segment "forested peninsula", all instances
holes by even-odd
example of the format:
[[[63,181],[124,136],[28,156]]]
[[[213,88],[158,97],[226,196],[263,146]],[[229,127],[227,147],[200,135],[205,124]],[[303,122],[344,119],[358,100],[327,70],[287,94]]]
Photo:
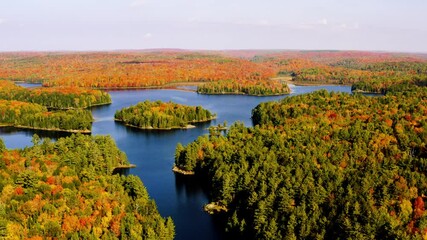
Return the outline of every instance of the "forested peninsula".
[[[94,106],[109,104],[111,103],[111,98],[108,93],[98,90],[87,89],[76,87],[56,87],[46,88],[46,87],[30,89],[19,86],[10,81],[0,80],[0,99],[5,100],[13,100],[39,104],[47,107],[50,109],[64,110],[65,109],[77,109],[88,108]]]
[[[0,126],[12,126],[18,128],[38,129],[39,130],[58,131],[73,132],[90,133],[93,119],[91,112],[84,109],[78,109],[58,111],[50,111],[45,107],[38,104],[16,101],[0,100]]]
[[[123,123],[127,126],[143,129],[158,129],[162,130],[181,129],[192,128],[189,124],[194,123],[210,121],[216,117],[216,115],[205,109],[200,106],[187,106],[171,102],[153,101],[147,101],[141,102],[133,106],[121,109],[115,113],[115,120]]]
[[[94,90],[68,87],[42,88],[29,89],[15,85],[12,81],[0,80],[0,126],[12,126],[18,128],[24,128],[42,130],[90,133],[93,120],[91,112],[82,108],[111,103],[111,99],[109,94],[98,90]]]
[[[255,239],[399,239],[422,238],[427,230],[427,215],[425,211],[425,193],[427,189],[426,149],[427,99],[427,88],[413,86],[405,91],[389,93],[381,97],[370,97],[322,91],[286,98],[278,102],[261,103],[253,111],[252,116],[255,126],[248,128],[239,123],[234,124],[225,135],[202,136],[185,147],[178,143],[175,161],[176,166],[186,171],[193,171],[209,183],[211,200],[218,209],[229,210],[222,213],[228,218],[226,228],[235,238]]]
[[[112,175],[113,169],[118,166],[129,164],[124,153],[119,150],[111,137],[105,136],[98,136],[94,137],[78,134],[52,142],[48,139],[41,141],[37,136],[33,137],[34,146],[23,149],[6,150],[3,141],[0,140],[0,190],[0,238],[9,239],[174,239],[174,225],[171,218],[164,219],[160,215],[153,200],[149,198],[147,191],[138,177],[131,175]]]

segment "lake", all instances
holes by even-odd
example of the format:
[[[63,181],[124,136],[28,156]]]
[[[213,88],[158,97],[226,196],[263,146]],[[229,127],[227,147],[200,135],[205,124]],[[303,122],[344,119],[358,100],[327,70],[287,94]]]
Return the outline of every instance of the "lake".
[[[251,111],[259,103],[267,101],[278,100],[288,96],[259,97],[236,95],[201,95],[194,92],[175,90],[123,90],[119,91],[110,91],[113,103],[107,106],[95,107],[92,111],[95,121],[92,128],[93,134],[109,134],[114,138],[119,148],[126,153],[130,162],[138,166],[130,170],[130,174],[138,175],[142,180],[150,195],[156,202],[160,213],[164,216],[172,216],[176,227],[176,239],[225,239],[221,221],[203,211],[204,204],[208,203],[208,195],[199,181],[195,177],[181,176],[172,173],[176,143],[188,144],[200,136],[208,133],[207,127],[221,123],[225,121],[230,125],[234,122],[241,121],[247,126],[252,126]],[[196,128],[185,130],[162,131],[128,128],[119,123],[114,122],[113,118],[116,110],[132,105],[145,100],[154,100],[171,101],[182,104],[191,105],[199,105],[217,114],[217,119],[207,123],[196,124]],[[27,130],[19,130],[12,128],[0,128],[0,135],[8,148],[21,148],[31,145],[32,134],[37,133],[40,137],[58,138],[67,134]],[[351,92],[351,86],[291,86],[292,92],[289,96],[306,93],[321,89],[330,91]]]

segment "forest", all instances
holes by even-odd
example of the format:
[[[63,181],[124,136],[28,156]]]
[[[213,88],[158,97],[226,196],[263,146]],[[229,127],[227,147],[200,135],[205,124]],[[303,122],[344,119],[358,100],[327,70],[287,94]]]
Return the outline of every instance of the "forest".
[[[112,175],[115,167],[129,164],[124,153],[119,150],[111,136],[90,136],[78,134],[52,142],[48,139],[41,140],[36,134],[33,138],[33,146],[22,149],[6,150],[4,143],[0,140],[0,211],[0,238],[9,239],[138,239],[174,239],[174,225],[172,219],[161,217],[153,200],[149,198],[147,191],[139,178],[132,175]]]
[[[271,53],[266,55],[253,57],[253,61],[262,64],[273,65],[278,75],[290,77],[295,84],[339,84],[352,85],[354,91],[378,93],[385,93],[388,88],[398,84],[407,83],[412,84],[423,81],[427,78],[427,59],[422,56],[414,54],[406,54],[353,51],[296,51],[294,52],[285,52]]]
[[[80,91],[75,87],[110,89],[135,88],[172,88],[177,84],[207,83],[199,86],[198,92],[209,94],[229,94],[270,95],[283,94],[289,92],[286,82],[269,81],[274,78],[283,77],[288,83],[301,84],[337,84],[352,85],[355,91],[384,93],[391,85],[409,82],[425,81],[427,74],[427,58],[420,54],[354,51],[282,51],[278,50],[198,51],[180,50],[170,50],[64,53],[58,52],[40,53],[0,53],[0,79],[39,82],[48,87],[59,86],[72,88],[52,90],[58,92],[69,92]],[[91,92],[87,95],[96,95],[100,103],[108,102],[100,92]],[[85,106],[90,102],[85,96],[84,99],[75,100],[80,107]],[[74,101],[67,98],[65,107]]]
[[[308,94],[285,98],[280,101],[263,103],[253,109],[252,116],[255,127],[246,127],[239,123],[233,124],[226,134],[214,134],[202,136],[186,146],[176,145],[175,164],[178,168],[188,171],[194,171],[210,185],[210,199],[227,219],[225,227],[234,238],[251,239],[423,239],[427,231],[427,216],[425,208],[427,189],[426,149],[427,137],[426,131],[427,117],[427,89],[413,85],[402,91],[394,91],[380,97],[367,97],[360,94],[332,93],[323,90]]]
[[[427,215],[425,208],[427,189],[427,135],[425,131],[427,120],[427,56],[419,54],[352,51],[294,51],[264,50],[212,51],[156,50],[151,51],[83,52],[38,52],[0,53],[0,125],[60,131],[90,132],[93,119],[88,107],[111,103],[110,95],[101,89],[154,88],[172,88],[176,85],[197,84],[199,94],[216,94],[276,95],[291,93],[287,84],[328,84],[351,85],[354,94],[319,92],[285,98],[281,101],[262,103],[252,110],[253,127],[246,127],[241,123],[235,123],[224,133],[226,125],[208,129],[210,133],[185,146],[177,144],[175,156],[175,167],[183,173],[194,173],[209,185],[210,203],[207,207],[226,219],[224,227],[232,238],[249,239],[427,239]],[[161,217],[140,179],[131,175],[113,175],[114,168],[130,164],[110,137],[74,135],[54,142],[33,137],[34,146],[10,151],[0,142],[0,238],[13,239],[172,239],[174,235],[173,219]],[[192,123],[212,120],[217,116],[199,106],[185,106],[170,102],[147,101],[116,111],[115,120],[128,126],[146,129],[186,129]],[[43,88],[28,89],[15,85],[13,81],[43,83]],[[367,97],[357,92],[382,93],[375,97]]]
[[[115,114],[115,120],[123,123],[128,126],[144,129],[160,129],[165,130],[190,128],[190,123],[205,122],[213,119],[217,116],[208,110],[204,109],[200,106],[187,106],[171,102],[151,101],[146,100],[135,105],[118,110]]]
[[[203,82],[232,79],[236,81],[245,80],[256,80],[267,79],[274,75],[274,71],[266,66],[257,64],[250,61],[237,58],[232,58],[216,54],[187,51],[160,51],[156,52],[147,52],[75,53],[66,54],[60,53],[23,53],[19,54],[5,53],[0,54],[0,78],[11,80],[18,80],[43,82],[45,86],[72,86],[115,89],[121,88],[161,87],[174,82]]]

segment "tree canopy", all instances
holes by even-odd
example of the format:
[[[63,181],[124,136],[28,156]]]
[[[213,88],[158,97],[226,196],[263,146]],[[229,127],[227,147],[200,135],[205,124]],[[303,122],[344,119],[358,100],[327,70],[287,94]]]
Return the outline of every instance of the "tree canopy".
[[[46,139],[42,143],[36,135],[33,139],[34,146],[23,149],[7,150],[2,146],[0,156],[0,232],[0,238],[11,239],[174,239],[174,224],[170,218],[162,218],[158,212],[154,201],[150,199],[146,190],[140,179],[136,176],[112,175],[114,167],[128,164],[125,154],[117,148],[112,138],[107,136],[99,136],[73,135],[66,138],[60,138],[56,143]],[[0,145],[5,146],[1,140]]]
[[[187,171],[194,171],[210,184],[210,198],[212,202],[227,209],[227,230],[238,237],[252,239],[422,239],[427,229],[427,215],[424,211],[427,191],[426,161],[427,89],[417,88],[410,92],[394,92],[381,97],[370,97],[322,91],[286,98],[280,101],[263,103],[254,108],[252,116],[255,127],[248,128],[239,123],[232,125],[226,135],[203,136],[186,146],[178,145],[175,157],[176,166]]]
[[[418,79],[425,79],[427,72],[427,61],[424,55],[417,54],[351,51],[260,51],[253,50],[229,51],[190,51],[161,50],[157,51],[135,52],[59,53],[0,53],[0,79],[41,82],[46,86],[59,86],[112,89],[119,88],[155,88],[170,87],[177,83],[189,83],[193,82],[208,83],[199,87],[199,92],[208,94],[241,93],[253,95],[263,95],[286,94],[288,90],[285,83],[270,80],[276,77],[299,84],[339,84],[354,85],[354,90],[376,92],[381,92],[389,86],[407,81],[412,82]],[[78,106],[90,102],[87,98],[79,99]],[[70,90],[60,89],[56,92],[65,92]],[[100,97],[95,92],[88,95]],[[64,99],[68,106],[69,101]]]

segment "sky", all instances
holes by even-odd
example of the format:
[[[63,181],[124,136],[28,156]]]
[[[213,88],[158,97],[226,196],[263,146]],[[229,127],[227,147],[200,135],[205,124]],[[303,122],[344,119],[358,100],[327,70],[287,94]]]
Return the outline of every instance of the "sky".
[[[0,0],[0,51],[89,51],[135,49],[168,48],[219,50],[234,49],[292,49],[315,50],[361,50],[415,52],[427,52],[427,0],[245,0]]]

